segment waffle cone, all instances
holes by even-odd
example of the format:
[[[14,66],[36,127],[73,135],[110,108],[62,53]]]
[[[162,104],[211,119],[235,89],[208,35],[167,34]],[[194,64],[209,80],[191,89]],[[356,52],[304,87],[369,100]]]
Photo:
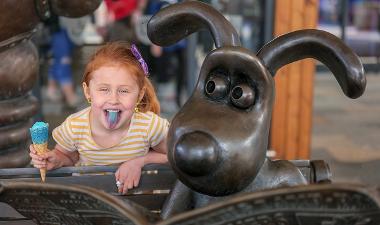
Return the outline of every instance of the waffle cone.
[[[47,143],[42,143],[44,144],[33,144],[34,149],[36,150],[38,155],[41,155],[47,152],[48,152]],[[43,183],[44,181],[45,183],[46,174],[46,170],[47,172],[46,168],[41,168],[40,171],[40,175]]]

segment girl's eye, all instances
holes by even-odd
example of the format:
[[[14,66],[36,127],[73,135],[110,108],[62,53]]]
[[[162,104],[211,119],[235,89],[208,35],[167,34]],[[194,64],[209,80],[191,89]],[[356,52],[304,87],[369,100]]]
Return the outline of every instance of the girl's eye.
[[[126,94],[130,92],[126,89],[121,89],[123,90],[119,90],[119,93],[124,94]]]
[[[99,91],[103,92],[107,92],[109,90],[106,88],[100,88]]]

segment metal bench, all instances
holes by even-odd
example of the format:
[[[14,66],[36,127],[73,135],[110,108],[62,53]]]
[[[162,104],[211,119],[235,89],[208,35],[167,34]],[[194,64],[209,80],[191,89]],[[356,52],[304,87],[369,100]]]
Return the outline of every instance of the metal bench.
[[[76,195],[82,196],[87,191],[97,196],[101,195],[103,203],[99,204],[102,206],[111,204],[102,198],[109,195],[113,199],[117,199],[125,205],[131,205],[139,211],[138,215],[143,214],[153,222],[160,220],[158,216],[166,198],[168,195],[176,180],[176,176],[169,165],[162,165],[152,164],[144,167],[142,173],[141,179],[138,187],[131,190],[125,195],[118,194],[115,182],[114,172],[117,170],[117,166],[64,167],[47,172],[46,184],[41,184],[39,170],[35,168],[24,168],[0,169],[0,190],[3,190],[0,194],[0,225],[4,222],[11,224],[10,222],[28,222],[26,217],[43,218],[41,208],[53,207],[57,207],[63,210],[69,210],[70,204],[63,202],[66,197],[70,195],[66,191],[65,194],[54,192],[58,187],[67,188]],[[328,181],[331,175],[327,164],[323,161],[293,160],[292,163],[298,167],[307,180],[311,183],[316,183]],[[31,210],[30,206],[10,201],[9,194],[4,194],[4,188],[12,190],[14,188],[24,190],[34,189],[28,194],[23,193],[11,194],[11,196],[25,196],[20,199],[37,198],[46,199],[46,195],[51,196],[56,195],[55,198],[49,198],[49,201],[57,201],[57,204],[49,205],[40,205],[33,203],[34,205]],[[86,212],[85,206],[78,205],[80,212]],[[106,212],[99,211],[100,214],[108,215],[115,208]],[[44,191],[44,185],[50,194]],[[92,219],[93,214],[86,216]],[[13,213],[9,214],[13,206]],[[88,201],[93,201],[86,197]],[[52,223],[50,221],[44,224]]]
[[[114,173],[117,169],[117,166],[99,166],[77,167],[65,167],[50,171],[47,172],[47,183],[66,185],[80,185],[94,188],[98,190],[101,190],[120,199],[127,199],[137,203],[142,206],[154,212],[158,212],[176,179],[175,175],[168,165],[152,165],[144,166],[139,186],[139,187],[132,189],[125,195],[119,195],[115,183]],[[15,168],[13,169],[0,169],[0,181],[41,182],[39,172],[39,170],[35,168]],[[95,174],[103,174],[101,175],[93,175]]]
[[[0,224],[37,225],[67,224],[74,225],[93,224],[100,225],[104,224],[165,225],[205,225],[238,224],[244,225],[253,224],[291,224],[295,225],[312,224],[345,224],[350,225],[361,224],[374,225],[380,223],[380,188],[370,188],[359,185],[349,184],[336,184],[308,185],[266,190],[240,195],[212,205],[183,213],[163,221],[155,221],[137,210],[132,204],[125,204],[120,200],[95,189],[84,187],[80,188],[53,184],[45,184],[30,182],[7,182],[1,183],[0,194],[0,201],[11,204],[17,211],[0,202],[1,213],[7,215],[1,217]]]
[[[117,189],[115,183],[114,173],[117,169],[117,166],[98,166],[76,167],[65,167],[47,172],[47,183],[67,185],[79,185],[91,187],[105,192],[115,196],[121,199],[127,199],[137,203],[150,210],[158,212],[175,181],[176,177],[169,165],[164,165],[152,164],[144,167],[143,169],[139,187],[132,189],[125,195],[121,195],[117,193]],[[310,160],[291,160],[292,163],[298,167],[307,180],[311,183],[317,183],[329,180],[331,176],[330,171],[327,164],[320,160],[308,161]],[[0,181],[5,181],[40,182],[40,173],[38,169],[34,168],[14,168],[10,169],[0,169]]]

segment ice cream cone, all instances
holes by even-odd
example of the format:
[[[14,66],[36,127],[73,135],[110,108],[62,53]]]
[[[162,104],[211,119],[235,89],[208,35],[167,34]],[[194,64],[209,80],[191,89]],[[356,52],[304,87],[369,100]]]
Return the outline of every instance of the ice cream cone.
[[[48,143],[48,124],[43,122],[36,122],[30,129],[31,136],[32,138],[33,146],[39,156],[49,151],[47,147]],[[45,182],[46,174],[46,168],[41,168],[40,171],[42,182]]]
[[[48,146],[47,141],[46,143],[40,144],[33,144],[34,149],[36,150],[38,155],[41,155],[47,152],[48,152],[47,144]],[[40,175],[43,183],[44,181],[45,183],[46,174],[46,170],[47,172],[46,168],[41,168],[40,171]]]

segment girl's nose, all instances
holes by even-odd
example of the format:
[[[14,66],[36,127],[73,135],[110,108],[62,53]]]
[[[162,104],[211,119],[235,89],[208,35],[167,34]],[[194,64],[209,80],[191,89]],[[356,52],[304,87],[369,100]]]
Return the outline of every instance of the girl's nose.
[[[117,91],[112,91],[110,94],[109,98],[109,102],[114,103],[118,103],[119,101],[119,97]]]

